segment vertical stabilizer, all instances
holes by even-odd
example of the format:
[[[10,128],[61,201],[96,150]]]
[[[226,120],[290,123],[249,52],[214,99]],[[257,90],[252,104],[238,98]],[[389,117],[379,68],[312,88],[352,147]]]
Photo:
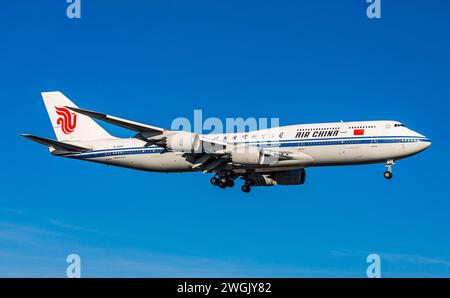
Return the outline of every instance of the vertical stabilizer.
[[[77,106],[58,90],[54,92],[42,92],[42,96],[54,130],[56,136],[58,141],[85,141],[103,139],[114,138],[93,120],[89,117],[72,111],[64,107],[73,107],[77,108]]]

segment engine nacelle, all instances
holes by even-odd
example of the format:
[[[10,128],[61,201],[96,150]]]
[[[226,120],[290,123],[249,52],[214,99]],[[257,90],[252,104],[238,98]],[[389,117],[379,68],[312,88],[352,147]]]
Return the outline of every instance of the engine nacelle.
[[[254,177],[254,186],[272,186],[277,184],[278,183],[267,174],[256,174]]]
[[[261,173],[257,173],[253,176],[254,186],[271,186],[279,184],[280,185],[299,185],[304,184],[306,177],[306,172],[303,168],[299,170],[282,171],[267,173],[265,174]]]
[[[231,154],[231,158],[232,162],[236,164],[249,165],[262,165],[264,162],[264,155],[262,151],[258,149],[251,152],[234,152]]]
[[[306,177],[306,173],[305,169],[298,169],[300,170],[295,170],[285,171],[275,172],[271,174],[271,178],[275,180],[277,184],[284,185],[300,185],[305,183]]]
[[[200,136],[197,134],[189,132],[176,132],[166,137],[166,147],[174,151],[185,152],[193,152],[200,153],[202,149],[202,145],[201,143]]]

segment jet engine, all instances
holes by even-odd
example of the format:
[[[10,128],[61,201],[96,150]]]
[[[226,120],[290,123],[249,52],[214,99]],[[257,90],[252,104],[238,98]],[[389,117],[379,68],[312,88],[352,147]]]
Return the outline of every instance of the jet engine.
[[[168,148],[174,151],[189,152],[194,152],[199,153],[202,149],[202,143],[199,135],[194,133],[188,132],[177,132],[167,136],[165,141],[167,148]]]
[[[251,183],[248,185],[255,186],[271,186],[279,184],[280,185],[299,185],[304,184],[306,177],[306,172],[303,168],[298,170],[281,171],[266,173],[255,173],[250,179]]]
[[[252,150],[252,152],[234,152],[231,154],[231,158],[232,162],[236,164],[247,165],[262,165],[264,162],[264,153],[259,149],[255,150]]]
[[[254,185],[252,186],[272,186],[277,184],[277,182],[273,179],[271,178],[269,174],[256,174],[254,177]]]
[[[273,172],[270,176],[273,180],[275,180],[277,184],[282,185],[299,185],[304,184],[306,177],[306,173],[305,169],[297,169],[299,170],[281,171],[277,172]]]

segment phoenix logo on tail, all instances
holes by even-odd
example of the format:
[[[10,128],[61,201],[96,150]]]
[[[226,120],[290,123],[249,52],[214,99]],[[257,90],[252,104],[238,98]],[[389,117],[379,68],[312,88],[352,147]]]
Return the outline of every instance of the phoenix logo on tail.
[[[62,131],[66,134],[70,134],[71,133],[75,130],[77,121],[77,115],[73,113],[71,113],[68,109],[64,108],[56,107],[55,106],[56,112],[60,117],[57,119],[56,123],[61,126]]]

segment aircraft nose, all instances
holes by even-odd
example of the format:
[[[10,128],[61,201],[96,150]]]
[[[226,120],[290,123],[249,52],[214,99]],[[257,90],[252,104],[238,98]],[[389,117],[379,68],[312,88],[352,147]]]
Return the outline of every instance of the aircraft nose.
[[[415,154],[423,151],[430,147],[432,143],[430,139],[427,137],[426,136],[414,131],[412,131],[413,135],[417,138],[417,143],[413,146],[414,148],[413,150]]]
[[[432,143],[430,139],[426,137],[423,137],[420,141],[421,146],[420,151],[422,151],[426,149],[431,146]]]

